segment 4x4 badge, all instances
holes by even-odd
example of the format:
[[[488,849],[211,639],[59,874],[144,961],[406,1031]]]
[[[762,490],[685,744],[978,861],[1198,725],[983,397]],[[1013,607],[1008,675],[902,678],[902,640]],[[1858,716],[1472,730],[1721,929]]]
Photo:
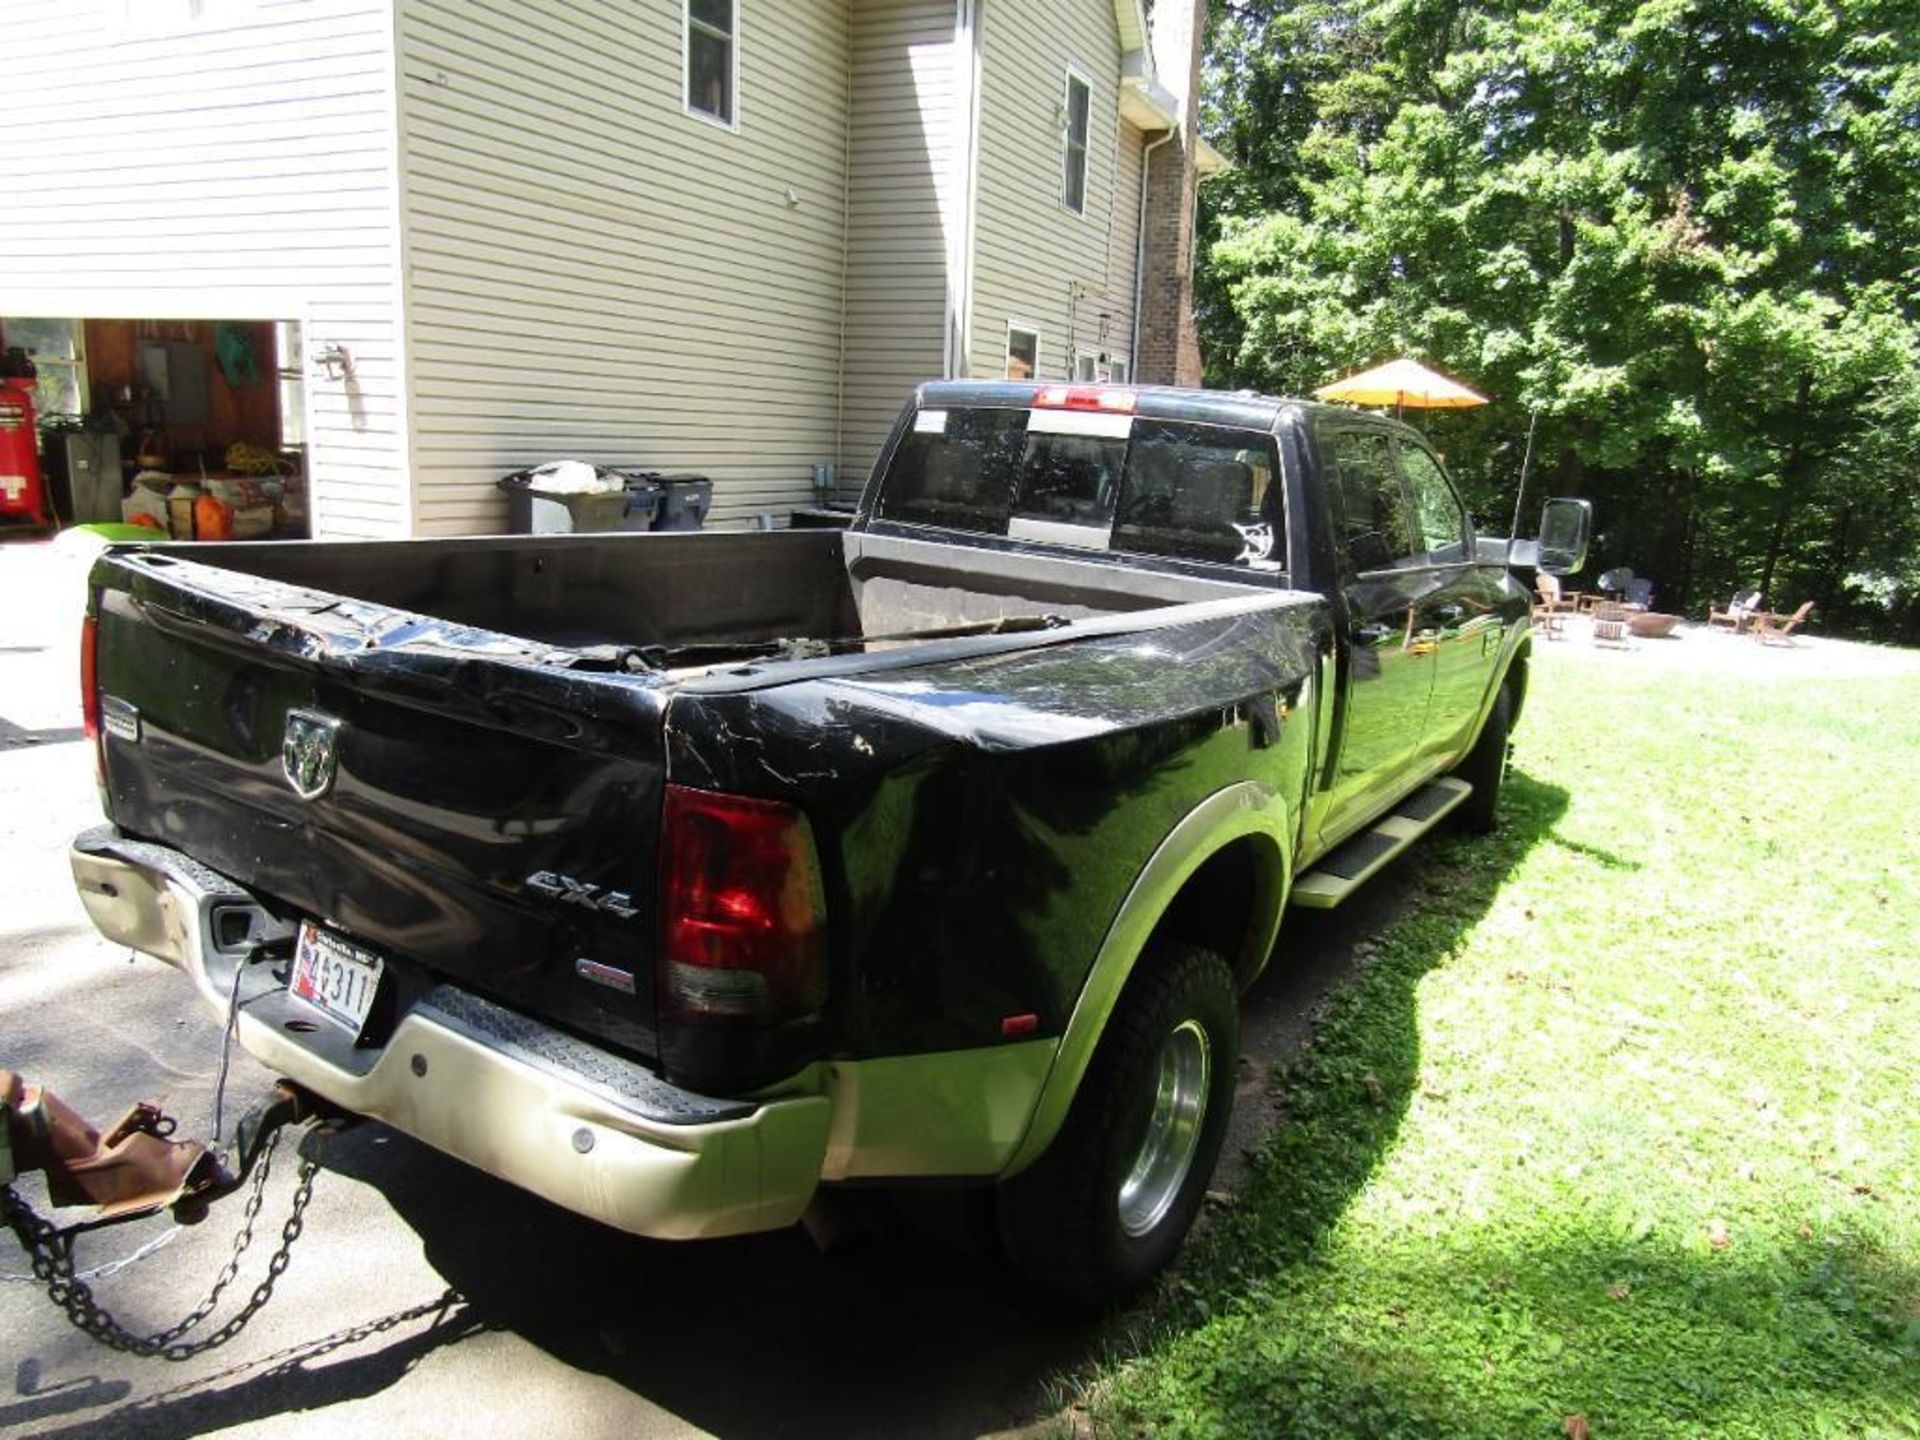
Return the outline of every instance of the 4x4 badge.
[[[314,711],[292,710],[287,713],[281,755],[283,771],[291,787],[305,800],[317,800],[330,789],[336,775],[339,720]]]

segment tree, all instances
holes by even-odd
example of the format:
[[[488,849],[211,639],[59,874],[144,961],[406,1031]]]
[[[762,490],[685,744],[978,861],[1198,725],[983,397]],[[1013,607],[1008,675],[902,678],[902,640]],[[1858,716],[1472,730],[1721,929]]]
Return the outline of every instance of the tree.
[[[1200,293],[1211,380],[1297,392],[1392,353],[1415,353],[1493,392],[1497,404],[1435,427],[1478,515],[1505,527],[1529,412],[1540,414],[1540,448],[1557,486],[1594,497],[1599,514],[1598,559],[1655,577],[1667,609],[1757,583],[1779,604],[1816,597],[1831,622],[1911,633],[1920,526],[1913,497],[1920,429],[1920,3],[1912,0],[1555,0],[1532,5],[1441,0],[1326,0],[1302,8],[1245,0],[1215,16],[1207,125],[1239,167],[1206,193],[1208,246]]]

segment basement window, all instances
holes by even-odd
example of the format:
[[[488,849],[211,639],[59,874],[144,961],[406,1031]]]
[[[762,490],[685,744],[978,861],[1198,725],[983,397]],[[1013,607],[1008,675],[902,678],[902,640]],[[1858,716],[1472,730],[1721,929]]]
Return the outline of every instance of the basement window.
[[[1084,214],[1087,184],[1090,125],[1090,84],[1087,78],[1071,68],[1066,75],[1063,118],[1065,139],[1064,172],[1062,202],[1065,208],[1075,214]]]
[[[736,97],[738,77],[738,29],[737,0],[685,0],[683,46],[687,113],[733,129],[736,124]]]

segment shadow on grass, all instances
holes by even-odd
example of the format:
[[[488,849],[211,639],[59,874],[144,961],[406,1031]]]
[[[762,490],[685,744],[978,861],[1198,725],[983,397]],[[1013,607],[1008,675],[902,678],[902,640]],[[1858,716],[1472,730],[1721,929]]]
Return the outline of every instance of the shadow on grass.
[[[1810,1418],[1837,1406],[1837,1433],[1852,1433],[1863,1411],[1899,1434],[1920,1434],[1920,1269],[1854,1231],[1718,1253],[1698,1237],[1622,1232],[1587,1213],[1541,1213],[1525,1228],[1444,1231],[1415,1255],[1343,1256],[1332,1270],[1328,1239],[1398,1137],[1420,1078],[1417,992],[1424,977],[1447,962],[1531,849],[1566,843],[1553,833],[1568,796],[1519,772],[1509,777],[1501,831],[1486,840],[1443,842],[1414,857],[1353,915],[1335,911],[1324,923],[1380,930],[1323,1000],[1310,1042],[1276,1072],[1278,1125],[1232,1209],[1217,1216],[1150,1313],[1137,1318],[1126,1349],[1153,1362],[1095,1393],[1096,1416],[1116,1433],[1355,1436],[1563,1435],[1568,1416],[1584,1415],[1597,1433],[1830,1433]]]
[[[1267,1266],[1305,1258],[1367,1180],[1401,1127],[1416,1081],[1420,1061],[1416,991],[1422,977],[1449,957],[1498,896],[1508,877],[1537,845],[1548,842],[1569,801],[1566,792],[1515,770],[1505,780],[1499,829],[1486,837],[1448,838],[1414,852],[1349,905],[1326,915],[1291,913],[1269,976],[1261,985],[1284,984],[1302,950],[1307,964],[1353,956],[1344,975],[1335,975],[1300,1057],[1281,1067],[1284,1082],[1278,1130],[1255,1164],[1243,1203],[1219,1223],[1185,1268],[1175,1292],[1232,1293],[1251,1244]]]
[[[1279,1302],[1227,1309],[1186,1369],[1204,1371],[1204,1386],[1180,1380],[1118,1397],[1101,1418],[1119,1433],[1352,1436],[1378,1440],[1568,1434],[1568,1417],[1581,1416],[1596,1435],[1913,1435],[1920,1410],[1920,1271],[1863,1235],[1844,1232],[1782,1252],[1758,1244],[1748,1253],[1713,1254],[1674,1236],[1625,1237],[1575,1222],[1546,1235],[1475,1234],[1426,1256],[1369,1267],[1369,1290],[1408,1296],[1406,1314],[1361,1307],[1338,1319],[1341,1283],[1301,1262],[1270,1278]]]

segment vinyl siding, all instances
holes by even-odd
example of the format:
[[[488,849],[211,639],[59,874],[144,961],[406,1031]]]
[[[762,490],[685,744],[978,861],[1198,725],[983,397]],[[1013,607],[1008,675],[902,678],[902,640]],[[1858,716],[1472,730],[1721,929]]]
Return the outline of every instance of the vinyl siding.
[[[840,455],[840,487],[849,492],[863,482],[913,385],[945,374],[949,258],[959,254],[962,194],[962,57],[955,42],[955,0],[855,0],[849,157],[846,346]]]
[[[981,110],[972,317],[972,367],[977,376],[999,376],[1004,370],[1006,331],[1010,319],[1040,328],[1040,375],[1049,379],[1068,378],[1074,345],[1124,357],[1132,342],[1140,134],[1118,117],[1120,46],[1113,0],[1060,0],[1052,5],[989,3],[984,6]],[[1070,62],[1090,83],[1088,178],[1083,213],[1073,214],[1062,203],[1065,79]],[[1087,289],[1078,300],[1069,297],[1075,281]],[[1123,179],[1118,172],[1124,162],[1133,172]]]
[[[0,279],[0,315],[117,319],[300,319],[308,347],[339,343],[356,362],[351,384],[308,376],[311,491],[316,533],[329,537],[393,536],[408,529],[394,158],[392,8],[388,0],[9,0],[0,55]]]
[[[837,457],[847,209],[848,0],[777,6],[742,1],[737,133],[683,113],[680,0],[408,0],[401,13],[401,83],[417,521],[422,533],[473,533],[504,529],[505,507],[492,482],[511,469],[562,456],[622,466],[701,471],[716,479],[714,524],[738,523],[810,500],[813,464]]]

